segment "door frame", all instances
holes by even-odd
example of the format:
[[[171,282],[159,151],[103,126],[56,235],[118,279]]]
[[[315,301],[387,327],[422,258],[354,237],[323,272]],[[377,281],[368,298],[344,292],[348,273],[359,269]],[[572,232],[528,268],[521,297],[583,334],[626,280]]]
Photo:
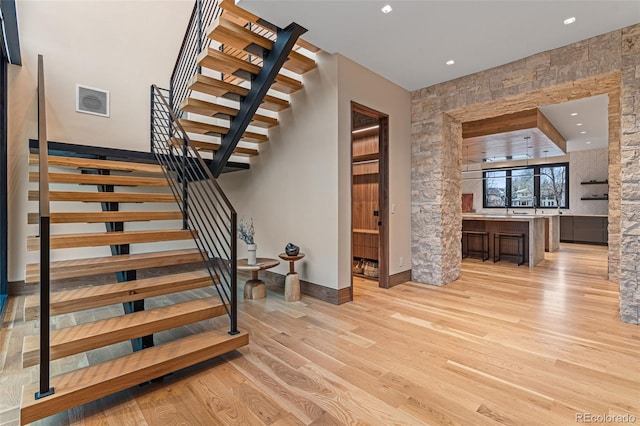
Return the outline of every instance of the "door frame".
[[[389,263],[389,118],[388,114],[383,113],[355,102],[351,100],[351,131],[354,131],[354,111],[377,119],[379,124],[378,135],[378,192],[379,214],[378,239],[379,255],[378,262],[379,274],[378,283],[381,288],[390,288]],[[351,215],[351,236],[350,265],[352,264],[353,258],[353,215]],[[353,205],[353,172],[351,172],[351,184],[350,191],[351,209]],[[351,132],[350,142],[351,146],[350,157],[350,164],[353,164],[353,135]],[[351,274],[351,286],[353,289],[353,274]]]
[[[5,306],[8,295],[8,191],[7,180],[8,176],[7,167],[7,126],[8,122],[7,117],[7,81],[8,63],[5,56],[0,54],[0,135],[0,169],[1,173],[0,194],[0,321],[2,320]]]

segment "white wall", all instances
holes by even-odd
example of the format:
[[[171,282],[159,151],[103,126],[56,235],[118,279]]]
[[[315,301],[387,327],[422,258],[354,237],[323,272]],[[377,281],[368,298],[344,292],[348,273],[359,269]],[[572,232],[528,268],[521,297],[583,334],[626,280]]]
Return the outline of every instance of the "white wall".
[[[221,186],[238,212],[239,217],[252,218],[256,229],[255,237],[258,256],[277,258],[289,241],[300,246],[306,257],[295,265],[302,280],[337,289],[338,235],[338,186],[337,167],[338,163],[337,58],[325,53],[317,55],[318,68],[303,76],[304,89],[290,96],[291,107],[279,113],[279,126],[269,129],[269,141],[260,146],[260,155],[252,159],[250,170],[222,175],[219,181]],[[239,240],[238,257],[246,257],[246,245]],[[272,271],[284,274],[288,271],[288,264],[282,263]]]
[[[338,94],[338,159],[339,163],[338,182],[339,200],[338,229],[339,288],[349,287],[351,280],[351,164],[350,160],[351,138],[351,101],[389,115],[389,219],[389,272],[393,274],[411,269],[411,222],[410,163],[411,159],[410,146],[410,93],[399,86],[343,56],[338,55],[338,75],[339,79]]]
[[[149,151],[149,87],[153,83],[166,87],[184,34],[193,4],[192,0],[162,2],[105,0],[101,1],[21,1],[17,4],[23,67],[10,66],[9,75],[8,181],[9,191],[9,281],[23,280],[26,250],[27,178],[28,138],[37,138],[36,83],[38,53],[44,55],[47,101],[48,139],[54,141]],[[111,117],[106,118],[75,112],[75,83],[109,90],[111,97]]]
[[[547,163],[569,162],[569,209],[561,209],[563,214],[586,215],[608,215],[608,202],[604,200],[586,201],[580,198],[589,197],[595,194],[601,196],[605,193],[609,193],[606,185],[581,185],[580,182],[593,180],[602,181],[606,180],[608,175],[608,149],[600,149],[570,152],[567,156],[549,158]],[[482,172],[474,173],[463,173],[463,184],[462,193],[474,193],[474,208],[476,212],[491,213],[501,212],[505,209],[483,209]],[[497,164],[495,167],[524,165],[523,161]],[[539,159],[528,162],[530,164],[541,164],[545,162]],[[556,209],[542,209],[537,210],[552,212]],[[533,209],[518,209],[519,212]]]
[[[410,160],[409,135],[410,105],[408,92],[342,56],[323,53],[318,56],[318,69],[304,76],[304,90],[291,96],[292,108],[280,114],[280,126],[269,131],[269,141],[261,147],[260,155],[252,160],[250,170],[221,176],[220,183],[241,216],[254,219],[259,255],[273,257],[283,250],[286,243],[290,241],[300,245],[306,257],[296,266],[303,280],[335,289],[347,288],[351,283],[351,166],[350,162],[351,126],[351,100],[390,115],[390,203],[395,204],[395,213],[390,216],[390,270],[391,274],[410,269]],[[282,264],[273,271],[283,274],[287,272],[287,264]],[[240,242],[239,256],[246,256],[246,246]],[[399,257],[404,257],[404,266],[399,266]]]

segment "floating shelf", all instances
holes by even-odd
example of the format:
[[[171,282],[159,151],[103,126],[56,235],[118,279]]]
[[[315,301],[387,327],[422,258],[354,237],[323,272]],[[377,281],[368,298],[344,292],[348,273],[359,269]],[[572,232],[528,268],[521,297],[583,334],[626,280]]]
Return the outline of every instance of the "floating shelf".
[[[581,185],[593,185],[604,184],[608,184],[608,180],[604,180],[606,181],[591,181],[581,182]]]
[[[354,234],[355,233],[368,234],[379,234],[379,230],[365,229],[353,229]]]
[[[365,161],[369,162],[370,161],[376,161],[380,158],[378,153],[370,153],[372,154],[368,154],[353,156],[353,163],[365,162]]]

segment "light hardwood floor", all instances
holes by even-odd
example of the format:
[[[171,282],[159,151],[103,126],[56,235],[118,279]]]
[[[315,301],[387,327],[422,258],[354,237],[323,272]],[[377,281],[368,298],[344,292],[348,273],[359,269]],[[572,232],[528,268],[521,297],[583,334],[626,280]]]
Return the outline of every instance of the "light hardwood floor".
[[[595,415],[632,415],[640,425],[640,328],[619,321],[617,285],[606,280],[606,248],[563,243],[560,252],[546,254],[546,260],[532,270],[506,262],[494,263],[471,259],[463,261],[463,279],[441,288],[411,282],[383,291],[370,281],[356,280],[353,303],[335,306],[303,296],[301,302],[285,303],[281,288],[270,287],[265,300],[241,301],[240,327],[250,331],[250,345],[232,354],[168,376],[163,381],[131,389],[51,417],[41,424],[127,425],[220,424],[290,425],[301,424],[330,425],[356,424],[389,425],[575,425],[580,412]],[[37,367],[20,369],[21,337],[34,332],[34,324],[22,320],[23,297],[11,298],[0,335],[0,425],[17,424],[21,384],[37,378]]]

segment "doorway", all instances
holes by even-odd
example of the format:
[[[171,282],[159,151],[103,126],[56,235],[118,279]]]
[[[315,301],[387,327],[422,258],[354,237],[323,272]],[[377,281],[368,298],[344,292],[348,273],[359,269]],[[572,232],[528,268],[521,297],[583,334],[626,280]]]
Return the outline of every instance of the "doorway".
[[[354,276],[377,281],[380,288],[389,288],[389,278],[388,249],[389,245],[388,230],[389,212],[388,214],[389,196],[388,185],[389,119],[388,115],[356,103],[351,102],[351,202],[352,220],[351,224],[352,240],[351,258],[353,267],[352,272],[352,287]]]

